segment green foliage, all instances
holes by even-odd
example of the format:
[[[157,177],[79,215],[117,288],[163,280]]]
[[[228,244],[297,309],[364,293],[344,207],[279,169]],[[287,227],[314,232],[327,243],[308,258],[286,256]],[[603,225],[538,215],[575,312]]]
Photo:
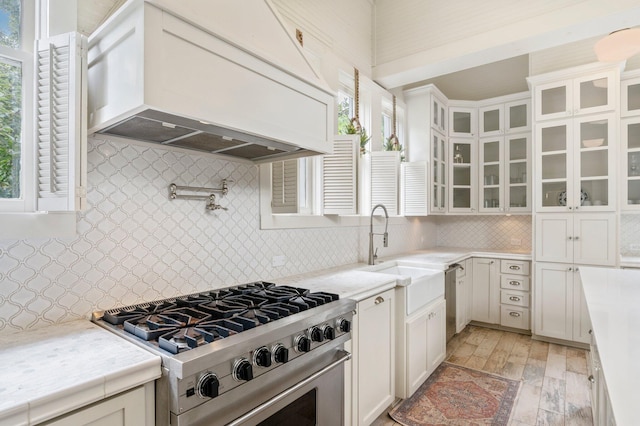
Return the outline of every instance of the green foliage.
[[[21,149],[20,143],[21,131],[21,77],[20,68],[6,63],[0,63],[0,198],[15,198],[19,196],[20,157]]]
[[[6,28],[0,27],[0,44],[15,49],[20,49],[21,40],[20,39],[21,9],[21,0],[0,0],[0,12],[8,17],[8,25]]]
[[[394,141],[397,141],[397,138],[394,139],[392,134],[390,137],[386,138],[385,142],[383,144],[383,150],[386,151],[399,151],[400,153],[400,159],[402,163],[406,160],[404,154],[404,149],[403,145],[398,142],[399,143],[394,143]]]

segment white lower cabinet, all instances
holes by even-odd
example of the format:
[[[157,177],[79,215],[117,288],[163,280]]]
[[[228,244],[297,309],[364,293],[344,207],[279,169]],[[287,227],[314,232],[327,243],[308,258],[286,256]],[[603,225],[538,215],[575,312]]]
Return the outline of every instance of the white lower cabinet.
[[[152,419],[147,419],[146,406],[148,397],[153,398],[153,384],[150,384],[151,391],[145,392],[145,387],[141,386],[132,390],[125,392],[83,408],[45,423],[42,425],[53,426],[125,426],[137,426],[154,423]]]
[[[473,268],[472,305],[471,320],[492,324],[500,324],[500,263],[497,259],[481,258],[473,258]]]
[[[395,400],[395,311],[394,288],[358,302],[353,322],[352,335],[353,360],[351,365],[352,375],[352,425],[369,425]]]
[[[593,425],[611,426],[615,426],[616,424],[603,372],[595,339],[592,338],[590,348],[588,370],[589,368],[589,380],[591,384],[591,402],[593,421]]]
[[[470,321],[470,304],[471,300],[472,268],[471,269],[472,260],[470,259],[460,263],[461,267],[456,272],[456,333],[460,333]]]
[[[590,322],[587,310],[579,274],[579,267],[572,264],[537,262],[535,268],[535,275],[534,298],[535,302],[534,334],[547,337],[584,343],[589,343]]]

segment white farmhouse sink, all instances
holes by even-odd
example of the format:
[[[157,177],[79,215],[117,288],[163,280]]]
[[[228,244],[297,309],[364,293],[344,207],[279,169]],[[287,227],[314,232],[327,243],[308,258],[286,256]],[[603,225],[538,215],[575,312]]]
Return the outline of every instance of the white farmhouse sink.
[[[445,281],[443,271],[406,265],[396,262],[389,262],[367,268],[368,271],[392,275],[396,275],[397,285],[406,287],[406,315],[408,316],[437,299],[444,296]]]

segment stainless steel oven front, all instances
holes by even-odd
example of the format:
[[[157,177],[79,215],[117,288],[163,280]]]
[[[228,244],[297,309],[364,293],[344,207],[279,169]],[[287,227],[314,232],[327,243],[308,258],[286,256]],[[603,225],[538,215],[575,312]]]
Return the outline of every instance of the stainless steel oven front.
[[[321,353],[312,353],[312,357],[294,360],[280,368],[277,376],[264,376],[255,378],[250,389],[239,389],[224,394],[196,408],[178,415],[172,415],[171,426],[202,426],[206,425],[259,426],[339,426],[344,424],[344,363],[351,358],[351,354],[343,350],[341,346],[327,345]]]

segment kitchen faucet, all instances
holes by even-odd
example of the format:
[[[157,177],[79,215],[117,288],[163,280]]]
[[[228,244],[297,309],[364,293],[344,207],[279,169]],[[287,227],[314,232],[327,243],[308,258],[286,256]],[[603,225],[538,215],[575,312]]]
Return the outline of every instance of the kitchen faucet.
[[[374,235],[383,235],[383,246],[388,248],[388,222],[389,216],[386,207],[382,204],[378,204],[373,207],[371,214],[370,221],[369,244],[369,254],[368,265],[375,265],[375,258],[377,258],[377,248],[374,254],[373,239]],[[383,209],[385,217],[385,230],[383,234],[378,233],[376,234],[373,233],[373,216],[375,211],[379,206]]]

